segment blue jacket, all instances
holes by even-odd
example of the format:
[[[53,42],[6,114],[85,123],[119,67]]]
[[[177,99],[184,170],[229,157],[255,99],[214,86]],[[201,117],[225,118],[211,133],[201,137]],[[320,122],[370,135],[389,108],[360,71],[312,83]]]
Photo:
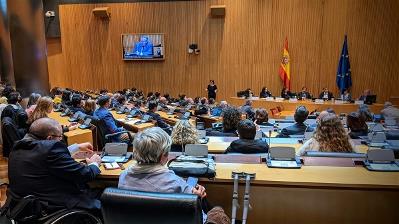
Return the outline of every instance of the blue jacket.
[[[94,112],[94,116],[96,116],[101,120],[103,120],[107,128],[107,133],[105,134],[110,134],[118,132],[124,131],[126,130],[122,127],[117,127],[115,120],[113,116],[106,108],[101,107]]]

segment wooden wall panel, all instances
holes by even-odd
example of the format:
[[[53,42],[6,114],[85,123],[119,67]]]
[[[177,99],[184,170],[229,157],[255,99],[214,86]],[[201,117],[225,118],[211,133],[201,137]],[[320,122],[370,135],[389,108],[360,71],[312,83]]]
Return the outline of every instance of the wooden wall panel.
[[[147,91],[160,91],[172,94],[185,93],[191,96],[206,95],[204,89],[210,79],[215,79],[219,89],[219,99],[231,97],[238,91],[249,87],[258,92],[262,86],[267,86],[276,94],[280,92],[282,85],[277,72],[282,53],[284,38],[288,37],[291,63],[292,89],[297,90],[306,85],[316,95],[322,87],[327,87],[337,93],[335,78],[339,56],[345,34],[348,34],[350,56],[353,80],[353,96],[359,96],[363,89],[369,88],[377,92],[379,101],[387,100],[391,95],[399,95],[398,79],[399,61],[399,30],[399,1],[391,0],[248,0],[205,0],[199,1],[155,2],[137,3],[60,5],[61,32],[63,35],[59,44],[62,52],[49,56],[50,85],[86,89],[95,89],[106,88],[113,90],[134,86]],[[162,62],[134,61],[125,62],[121,58],[122,45],[120,34],[129,33],[165,33],[166,60]],[[95,18],[91,12],[94,7],[110,6],[111,20],[105,21]],[[226,18],[210,18],[209,7],[214,4],[226,4]],[[187,50],[189,43],[198,43],[201,52],[198,56],[188,54]]]

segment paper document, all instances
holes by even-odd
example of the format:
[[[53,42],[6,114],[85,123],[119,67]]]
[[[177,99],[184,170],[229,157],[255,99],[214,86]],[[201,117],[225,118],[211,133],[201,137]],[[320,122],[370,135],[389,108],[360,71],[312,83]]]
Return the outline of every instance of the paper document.
[[[296,162],[297,161],[282,161],[272,160],[271,162],[271,166],[278,167],[296,167],[298,166]]]

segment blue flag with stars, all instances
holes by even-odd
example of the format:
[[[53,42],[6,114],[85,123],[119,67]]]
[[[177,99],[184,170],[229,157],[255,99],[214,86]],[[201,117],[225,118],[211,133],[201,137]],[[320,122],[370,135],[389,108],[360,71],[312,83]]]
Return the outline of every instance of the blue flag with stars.
[[[347,41],[347,37],[345,34],[345,37],[340,57],[337,73],[336,82],[341,94],[345,91],[344,90],[348,89],[352,86],[351,73],[349,58]]]

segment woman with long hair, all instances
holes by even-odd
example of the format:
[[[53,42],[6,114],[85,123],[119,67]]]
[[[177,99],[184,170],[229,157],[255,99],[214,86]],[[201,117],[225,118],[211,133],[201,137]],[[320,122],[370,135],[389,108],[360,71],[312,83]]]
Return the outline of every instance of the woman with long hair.
[[[342,124],[340,119],[334,114],[330,113],[322,118],[320,120],[316,130],[312,138],[305,142],[303,146],[298,150],[297,154],[301,156],[305,154],[306,151],[336,152],[348,152],[346,153],[354,152],[354,147],[350,141],[349,137],[344,128]]]
[[[28,124],[32,124],[35,120],[46,117],[48,117],[48,114],[52,112],[53,108],[53,102],[52,98],[48,97],[41,97],[37,102],[36,106],[32,113],[30,115],[28,119]]]
[[[184,148],[186,144],[194,144],[198,143],[199,139],[198,138],[198,134],[197,129],[188,121],[190,120],[179,120],[175,125],[172,132],[171,136],[172,142],[171,151],[179,152],[183,151]]]

